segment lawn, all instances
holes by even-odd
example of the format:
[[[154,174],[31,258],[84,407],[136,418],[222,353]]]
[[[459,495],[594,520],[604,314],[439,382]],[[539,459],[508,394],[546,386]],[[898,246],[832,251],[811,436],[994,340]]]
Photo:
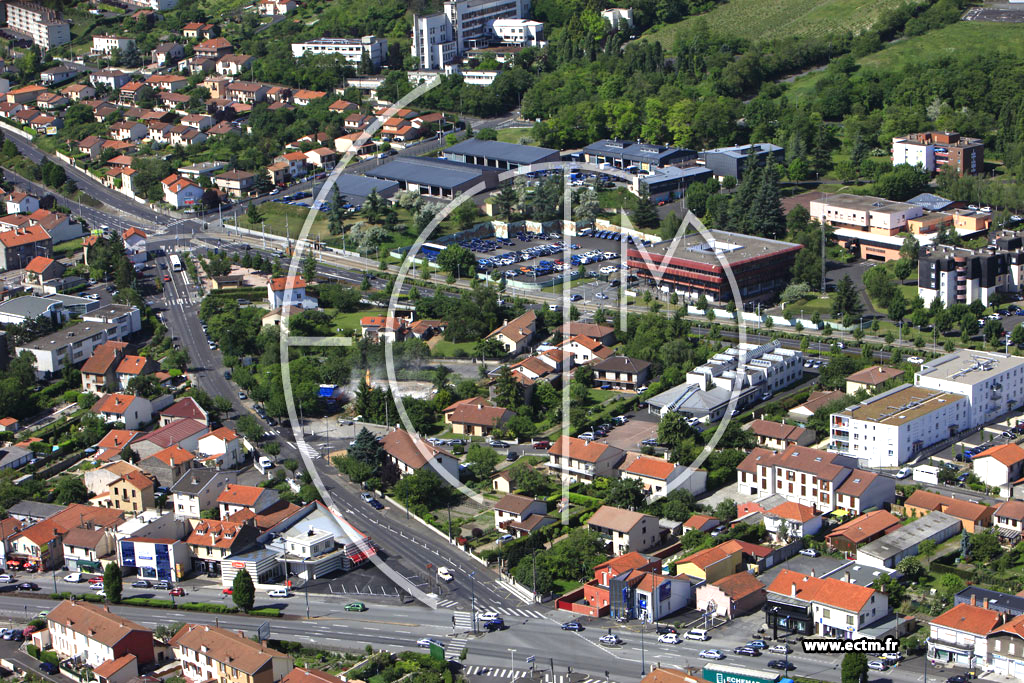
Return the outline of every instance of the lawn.
[[[519,144],[534,144],[532,136],[532,127],[528,128],[506,128],[497,131],[497,141]]]
[[[278,235],[290,236],[293,240],[299,235],[307,215],[310,211],[309,207],[296,206],[274,202],[264,202],[258,206],[264,218],[266,231]],[[317,212],[308,236],[311,239],[325,239],[329,237],[327,214],[321,212]],[[259,230],[261,226],[250,226],[244,215],[239,217],[239,226]]]
[[[435,343],[431,345],[431,355],[435,357],[448,358],[471,357],[476,346],[476,342],[470,341],[458,343],[452,342],[442,338]]]
[[[70,240],[53,246],[54,255],[58,258],[65,258],[70,256],[76,252],[82,250],[82,238],[76,238],[78,239]]]
[[[1021,29],[1019,24],[964,21],[893,43],[883,49],[857,60],[858,65],[868,67],[902,66],[906,64],[933,60],[948,55],[979,55],[988,54],[995,50],[1007,51],[1019,56],[1024,56],[1024,43],[1021,39]],[[799,98],[812,94],[823,73],[815,72],[794,80],[788,92]]]
[[[351,313],[340,313],[335,316],[332,322],[334,327],[343,329],[356,330],[360,330],[360,321],[363,316],[386,316],[388,312],[384,309],[368,307]]]
[[[652,29],[644,37],[659,41],[667,49],[672,49],[677,38],[689,30],[698,21],[705,21],[712,34],[728,35],[756,42],[791,36],[808,36],[844,30],[856,33],[871,26],[882,13],[903,4],[905,0],[731,0],[724,4],[717,5],[712,11],[671,24]],[[993,25],[985,24],[985,29]]]
[[[832,302],[831,297],[816,297],[809,299],[803,299],[786,305],[784,309],[784,317],[789,318],[802,317],[809,320],[816,311],[823,319],[830,318],[832,313]]]

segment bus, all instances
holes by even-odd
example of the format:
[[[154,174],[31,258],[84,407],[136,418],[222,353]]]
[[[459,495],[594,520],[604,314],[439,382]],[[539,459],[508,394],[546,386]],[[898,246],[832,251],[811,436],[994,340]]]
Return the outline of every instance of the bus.
[[[171,270],[177,272],[182,271],[182,265],[180,259],[178,255],[170,255]]]

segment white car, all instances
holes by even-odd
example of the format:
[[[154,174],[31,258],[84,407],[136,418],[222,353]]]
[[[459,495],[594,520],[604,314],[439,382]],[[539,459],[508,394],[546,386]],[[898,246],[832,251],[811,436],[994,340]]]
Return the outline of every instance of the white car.
[[[876,660],[870,660],[867,665],[869,669],[880,671],[885,671],[888,669],[888,665],[885,661],[874,659]]]
[[[8,574],[2,574],[0,577],[0,583],[13,583],[17,580],[12,576]]]
[[[480,614],[477,618],[483,621],[489,621],[501,618],[497,612],[490,611],[492,612],[485,612]]]
[[[667,644],[677,644],[681,642],[679,639],[677,634],[673,633],[667,633],[659,636],[658,639],[659,642]]]
[[[612,634],[606,634],[608,635],[601,636],[599,640],[600,643],[606,645],[616,645],[622,643],[621,639],[616,635]]]
[[[436,645],[443,648],[444,644],[440,641],[434,638],[428,638],[423,638],[418,640],[416,644],[420,647],[428,648],[432,646],[432,645]]]
[[[904,479],[910,477],[913,471],[908,467],[903,467],[897,472],[896,477],[898,479]]]
[[[441,579],[446,582],[451,582],[454,578],[450,570],[446,567],[442,566],[437,569],[437,577]]]
[[[896,652],[887,652],[880,655],[880,659],[886,662],[897,662],[902,661],[903,657],[902,653]]]
[[[787,645],[782,644],[771,646],[768,651],[774,654],[787,654],[792,652],[792,649],[787,646]]]
[[[921,364],[925,362],[922,357],[915,356],[911,356],[906,359],[908,363],[915,364]]]
[[[96,596],[101,598],[105,598],[108,596],[107,595],[105,591],[101,586],[101,589],[95,593]]]
[[[291,591],[287,588],[275,588],[268,591],[268,597],[275,598],[287,598],[291,596]]]
[[[697,629],[691,629],[684,634],[684,639],[689,640],[706,641],[711,639],[705,629],[695,628]]]
[[[809,557],[817,557],[819,553],[813,549],[806,548],[799,551],[799,554]]]
[[[719,660],[724,659],[725,655],[719,650],[715,649],[706,649],[700,651],[699,656],[701,658]]]

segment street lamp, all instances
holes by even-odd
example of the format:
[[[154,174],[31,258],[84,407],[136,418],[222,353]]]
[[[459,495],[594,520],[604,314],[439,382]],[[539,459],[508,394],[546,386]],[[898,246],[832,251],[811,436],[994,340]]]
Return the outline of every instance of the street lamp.
[[[509,648],[509,652],[511,653],[511,668],[514,673],[514,655],[517,649],[513,648]]]
[[[475,603],[475,570],[468,575],[471,581],[471,627],[474,633],[476,633]]]
[[[302,558],[304,581],[303,585],[305,602],[307,620],[310,618],[310,610],[308,596],[308,584],[310,577],[308,568],[306,558]]]

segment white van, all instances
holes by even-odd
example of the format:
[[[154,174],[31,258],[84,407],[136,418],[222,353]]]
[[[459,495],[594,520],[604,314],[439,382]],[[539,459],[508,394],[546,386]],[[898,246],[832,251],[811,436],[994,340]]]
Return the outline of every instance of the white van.
[[[691,629],[684,635],[684,639],[689,640],[707,641],[711,639],[706,629],[698,628]]]
[[[268,596],[274,598],[285,598],[290,597],[291,593],[288,588],[276,588],[268,591]]]
[[[73,583],[80,583],[84,580],[82,573],[78,572],[73,573],[69,574],[62,579],[66,582]]]

